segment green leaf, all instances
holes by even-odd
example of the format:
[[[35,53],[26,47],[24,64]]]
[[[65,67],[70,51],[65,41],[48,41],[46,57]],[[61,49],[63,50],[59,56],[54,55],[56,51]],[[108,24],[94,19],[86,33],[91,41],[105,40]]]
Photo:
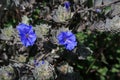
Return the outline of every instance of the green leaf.
[[[120,49],[119,49],[115,52],[120,53]]]
[[[98,71],[101,75],[105,76],[107,73],[108,69],[105,67],[103,68],[98,69]]]
[[[88,61],[92,62],[96,59],[92,57],[94,56],[88,56],[87,59]]]
[[[104,76],[100,76],[100,80],[106,80]]]
[[[111,69],[111,72],[116,73],[114,72],[119,72],[119,69],[118,69],[114,67]]]
[[[105,15],[109,13],[112,9],[111,6],[108,6],[104,8],[103,11],[105,14]]]
[[[79,42],[84,43],[85,38],[87,38],[87,35],[82,32],[80,32],[76,34],[76,36]]]
[[[87,4],[89,8],[90,7],[94,7],[93,6],[94,2],[93,4],[94,0],[88,0]]]
[[[92,70],[93,69],[97,70],[98,68],[98,66],[94,66],[96,65],[92,66]]]
[[[83,69],[83,66],[82,66],[78,64],[77,66],[79,69]]]
[[[103,53],[101,53],[101,61],[106,64],[108,64],[108,62],[107,62],[105,57]]]

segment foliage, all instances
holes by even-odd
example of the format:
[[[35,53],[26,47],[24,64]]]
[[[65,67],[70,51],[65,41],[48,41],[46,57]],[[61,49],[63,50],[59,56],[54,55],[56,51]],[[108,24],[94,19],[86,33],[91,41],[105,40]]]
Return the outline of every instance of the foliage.
[[[120,12],[119,8],[120,0],[2,0],[0,3],[0,61],[0,80],[119,80],[120,76],[120,18]]]

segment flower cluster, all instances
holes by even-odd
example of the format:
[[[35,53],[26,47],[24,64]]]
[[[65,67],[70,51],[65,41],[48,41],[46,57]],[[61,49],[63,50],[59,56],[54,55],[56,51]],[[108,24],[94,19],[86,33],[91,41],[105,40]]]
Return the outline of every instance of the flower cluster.
[[[60,45],[64,45],[66,49],[70,50],[74,49],[74,48],[77,44],[75,35],[71,32],[69,31],[65,31],[67,32],[60,32],[60,33],[57,37],[58,41]]]
[[[54,67],[50,64],[49,63],[49,62],[45,60],[46,61],[41,60],[43,61],[37,61],[35,60],[34,62],[35,68],[36,69],[32,70],[33,74],[34,75],[36,80],[52,80],[50,79],[55,80],[53,79],[54,77],[54,73],[55,75],[54,71]]]
[[[22,23],[18,25],[17,28],[18,31],[21,39],[21,43],[22,42],[24,46],[29,47],[27,46],[32,46],[34,43],[37,37],[35,33],[32,28],[32,26],[27,25],[23,23]],[[60,33],[57,37],[58,41],[60,45],[64,45],[66,48],[66,49],[70,50],[74,49],[74,48],[77,44],[75,35],[71,32],[70,31],[66,31],[64,32],[60,32]]]
[[[59,4],[58,9],[53,11],[53,20],[56,22],[63,22],[69,19],[73,16],[73,14],[69,9],[68,11],[69,6],[68,2],[67,4],[66,2],[64,7],[60,5]]]
[[[2,67],[0,69],[0,80],[14,80],[15,76],[16,76],[14,70],[14,68],[10,65]]]
[[[44,63],[43,59],[42,61],[34,60],[34,66],[37,67],[38,67],[44,64]]]
[[[17,28],[17,29],[19,33],[20,39],[21,37],[21,43],[22,41],[23,45],[27,47],[33,45],[36,39],[36,35],[32,28],[32,26],[24,24],[25,23],[22,23],[18,25]]]

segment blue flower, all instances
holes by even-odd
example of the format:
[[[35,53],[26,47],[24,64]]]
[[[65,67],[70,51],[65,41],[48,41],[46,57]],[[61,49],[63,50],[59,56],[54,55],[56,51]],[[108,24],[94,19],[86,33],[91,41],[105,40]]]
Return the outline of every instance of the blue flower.
[[[27,25],[23,23],[21,23],[17,26],[17,30],[18,30],[21,41],[24,46],[29,47],[27,46],[32,46],[34,43],[36,39],[36,35],[34,31],[33,30],[31,25]]]
[[[38,61],[39,60],[34,60],[34,65],[35,67],[39,67],[44,64],[45,64],[45,61],[44,60]]]
[[[69,1],[65,1],[64,4],[65,8],[68,10],[70,6],[70,2]]]
[[[66,49],[70,50],[74,49],[74,48],[77,44],[75,35],[71,32],[69,31],[65,31],[67,32],[61,32],[57,37],[58,41],[60,45],[64,45]]]
[[[99,13],[103,10],[99,9],[94,10],[98,13]]]

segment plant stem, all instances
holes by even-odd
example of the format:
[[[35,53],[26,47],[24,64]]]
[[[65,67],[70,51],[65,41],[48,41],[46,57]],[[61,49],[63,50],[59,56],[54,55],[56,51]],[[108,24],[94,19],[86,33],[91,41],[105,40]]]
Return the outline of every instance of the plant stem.
[[[87,70],[86,73],[87,74],[96,61],[96,58],[91,64]]]

